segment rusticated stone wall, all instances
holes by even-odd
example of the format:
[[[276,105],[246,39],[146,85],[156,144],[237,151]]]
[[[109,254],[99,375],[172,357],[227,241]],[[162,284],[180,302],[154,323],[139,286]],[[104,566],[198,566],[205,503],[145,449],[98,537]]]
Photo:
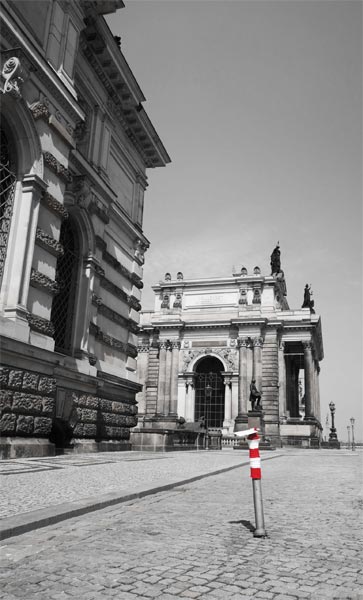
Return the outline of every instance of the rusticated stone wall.
[[[56,379],[30,371],[0,367],[0,432],[2,436],[26,436],[48,438],[50,433],[55,412]]]
[[[92,395],[74,392],[72,394],[73,402],[77,413],[78,421],[74,429],[74,438],[89,438],[97,440],[128,440],[130,436],[130,427],[136,426],[137,422],[137,405],[133,404],[100,398]]]

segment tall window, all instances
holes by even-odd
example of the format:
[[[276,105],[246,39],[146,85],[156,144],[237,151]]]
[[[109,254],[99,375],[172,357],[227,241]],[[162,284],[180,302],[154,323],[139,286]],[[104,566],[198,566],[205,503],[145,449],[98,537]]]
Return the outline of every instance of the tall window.
[[[224,387],[222,375],[223,367],[221,361],[214,357],[207,356],[199,362],[196,368],[195,385],[195,420],[197,421],[200,417],[204,416],[207,427],[222,427],[224,418]]]
[[[70,218],[62,223],[59,242],[63,245],[64,253],[57,261],[56,280],[59,285],[60,289],[59,293],[54,297],[52,306],[51,321],[55,329],[54,335],[55,343],[55,350],[62,353],[71,354],[72,334],[74,318],[75,302],[77,289],[79,266],[79,258],[80,256],[77,232]]]
[[[7,135],[1,127],[0,132],[0,286],[2,279],[6,254],[9,233],[13,208],[13,204],[15,189],[16,177],[11,159],[10,147]]]

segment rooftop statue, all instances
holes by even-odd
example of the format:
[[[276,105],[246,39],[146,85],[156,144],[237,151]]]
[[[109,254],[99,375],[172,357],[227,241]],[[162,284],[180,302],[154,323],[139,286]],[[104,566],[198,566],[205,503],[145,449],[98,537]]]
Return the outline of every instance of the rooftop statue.
[[[276,246],[271,255],[271,263],[270,261],[271,267],[271,275],[278,274],[281,270],[281,263],[280,259],[281,251],[280,253],[279,241]]]
[[[314,314],[314,300],[311,299],[312,293],[311,288],[312,287],[307,284],[306,283],[304,290],[304,298],[302,308],[309,308]]]

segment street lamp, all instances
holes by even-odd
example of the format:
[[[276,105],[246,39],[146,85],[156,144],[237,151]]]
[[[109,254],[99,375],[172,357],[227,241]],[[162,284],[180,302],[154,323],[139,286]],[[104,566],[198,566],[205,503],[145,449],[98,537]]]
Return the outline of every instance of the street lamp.
[[[356,450],[355,449],[354,431],[354,426],[355,420],[352,416],[352,418],[350,418],[352,434],[352,451]]]
[[[348,424],[347,428],[348,438],[348,450],[350,447],[350,427]]]
[[[208,425],[209,417],[209,406],[211,398],[212,392],[212,387],[208,382],[205,387],[205,409],[206,415],[205,419],[206,439],[206,449],[208,449],[209,445]]]
[[[335,403],[331,401],[329,404],[329,407],[331,414],[332,425],[330,429],[329,440],[337,440],[337,436],[336,429],[334,425]]]

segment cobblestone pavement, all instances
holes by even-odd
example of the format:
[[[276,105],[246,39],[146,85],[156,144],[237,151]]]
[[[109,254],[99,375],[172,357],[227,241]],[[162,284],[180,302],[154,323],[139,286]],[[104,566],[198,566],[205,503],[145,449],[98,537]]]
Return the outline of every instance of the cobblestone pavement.
[[[161,453],[139,452],[117,452],[113,453],[68,455],[44,458],[6,460],[0,462],[1,491],[0,500],[0,509],[1,519],[19,514],[86,498],[91,498],[100,494],[123,493],[135,488],[152,487],[187,479],[238,465],[242,462],[248,462],[248,451],[223,450],[214,452],[181,452]],[[263,454],[275,455],[275,451]]]
[[[262,482],[267,538],[254,538],[251,529],[254,517],[249,469],[245,466],[161,493],[76,518],[4,541],[2,548],[0,599],[64,600],[74,598],[85,600],[106,600],[110,598],[125,600],[143,600],[157,598],[164,600],[189,599],[223,599],[242,600],[251,598],[289,600],[300,598],[323,600],[329,599],[356,600],[361,597],[362,565],[360,550],[362,539],[361,452],[309,451],[285,451],[278,459],[262,462],[263,478]]]

